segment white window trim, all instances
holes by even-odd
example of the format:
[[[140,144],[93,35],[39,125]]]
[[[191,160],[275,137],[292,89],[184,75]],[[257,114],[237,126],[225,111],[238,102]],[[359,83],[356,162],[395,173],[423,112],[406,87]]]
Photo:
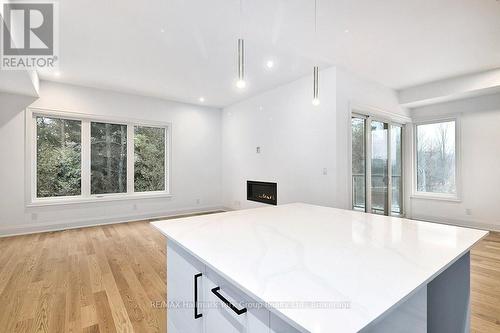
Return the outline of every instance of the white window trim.
[[[115,201],[172,197],[171,171],[172,139],[172,123],[116,117],[105,116],[43,108],[27,108],[25,114],[25,136],[26,140],[25,147],[25,194],[26,207],[47,206]],[[36,116],[42,116],[82,121],[82,147],[81,156],[82,160],[81,179],[81,195],[75,196],[40,198],[36,198],[36,166]],[[90,145],[83,142],[90,142],[90,125],[91,121],[127,125],[127,193],[91,195],[90,190]],[[165,138],[166,142],[165,147],[165,191],[134,192],[134,126],[144,126],[165,128],[166,132]]]
[[[410,197],[412,199],[439,200],[441,201],[462,202],[462,189],[461,174],[462,170],[461,145],[461,118],[457,115],[452,116],[423,118],[413,122],[412,131],[412,193]],[[422,125],[440,123],[454,121],[455,123],[455,175],[456,193],[454,194],[423,192],[417,191],[417,126]]]

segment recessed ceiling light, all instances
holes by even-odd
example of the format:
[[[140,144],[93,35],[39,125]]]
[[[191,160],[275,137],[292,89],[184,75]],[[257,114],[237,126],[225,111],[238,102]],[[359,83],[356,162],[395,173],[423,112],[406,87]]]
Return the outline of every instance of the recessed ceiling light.
[[[199,100],[199,102],[203,103],[205,100],[205,98],[204,97],[200,97]]]
[[[61,75],[62,74],[58,71],[54,72],[54,74],[55,77],[60,77]]]
[[[273,60],[269,60],[266,62],[266,66],[268,69],[272,69],[274,66],[274,62]]]
[[[159,31],[162,33],[166,32],[165,31],[165,29],[163,28]]]
[[[345,33],[349,33],[349,30],[347,29],[344,30]]]

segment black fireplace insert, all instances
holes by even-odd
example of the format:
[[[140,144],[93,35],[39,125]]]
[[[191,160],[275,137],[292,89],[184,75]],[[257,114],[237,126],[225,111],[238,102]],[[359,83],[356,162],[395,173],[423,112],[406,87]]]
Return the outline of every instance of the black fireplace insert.
[[[247,200],[259,202],[273,205],[277,205],[277,183],[268,182],[252,181],[247,181]]]

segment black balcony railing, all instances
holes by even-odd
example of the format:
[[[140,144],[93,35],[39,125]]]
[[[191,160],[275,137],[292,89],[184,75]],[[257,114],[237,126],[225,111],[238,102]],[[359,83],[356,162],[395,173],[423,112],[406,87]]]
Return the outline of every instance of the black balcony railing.
[[[372,174],[372,210],[378,213],[383,213],[385,209],[385,205],[387,193],[387,176],[380,174]],[[353,174],[352,179],[352,195],[353,209],[358,210],[365,211],[366,204],[365,175],[363,174]],[[401,214],[401,195],[400,191],[401,187],[401,175],[392,175],[392,203],[391,212],[398,214]]]

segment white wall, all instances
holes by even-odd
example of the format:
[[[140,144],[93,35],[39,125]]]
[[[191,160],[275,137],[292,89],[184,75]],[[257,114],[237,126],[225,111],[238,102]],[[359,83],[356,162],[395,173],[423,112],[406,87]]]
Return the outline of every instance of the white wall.
[[[462,189],[461,202],[452,202],[411,198],[410,214],[412,218],[485,228],[493,230],[500,230],[500,94],[492,95],[433,105],[412,110],[412,118],[417,119],[448,115],[460,115],[461,122],[462,170]],[[470,209],[470,216],[465,210]]]
[[[31,105],[35,107],[101,115],[170,122],[172,123],[172,157],[171,180],[172,198],[162,198],[65,205],[45,207],[26,208],[24,192],[24,169],[25,165],[24,146],[25,116],[23,110],[30,102],[18,103],[14,95],[0,95],[0,149],[2,156],[0,179],[0,235],[78,226],[90,224],[122,221],[199,210],[205,210],[221,207],[221,110],[150,98],[88,88],[45,82],[41,82],[40,98]]]
[[[246,200],[246,180],[272,181],[278,183],[278,203],[286,203],[299,201],[327,205],[332,205],[335,201],[335,167],[336,143],[335,129],[336,123],[335,108],[336,70],[333,68],[320,73],[320,94],[321,104],[315,108],[312,104],[312,79],[307,77],[274,89],[224,109],[223,114],[222,138],[223,146],[223,201],[226,206],[234,209],[253,207],[261,205]],[[261,146],[261,154],[256,153],[256,146]],[[327,168],[328,174],[323,176],[323,168]]]
[[[35,100],[35,97],[30,97],[12,94],[0,93],[0,150],[2,157],[0,164],[0,236],[2,233],[2,228],[8,224],[22,224],[26,222],[23,212],[24,194],[24,123],[23,110]]]
[[[316,107],[312,106],[312,77],[306,77],[263,93],[224,109],[222,119],[223,167],[223,203],[232,209],[255,207],[261,204],[246,201],[246,180],[274,181],[278,183],[278,203],[304,202],[322,205],[349,208],[349,185],[348,176],[350,165],[348,158],[350,130],[350,106],[354,104],[406,115],[405,111],[400,109],[397,102],[396,93],[392,90],[362,79],[340,68],[329,68],[320,72],[320,106]],[[261,146],[261,154],[256,153],[256,146]],[[327,175],[323,174],[323,168],[327,168]]]

